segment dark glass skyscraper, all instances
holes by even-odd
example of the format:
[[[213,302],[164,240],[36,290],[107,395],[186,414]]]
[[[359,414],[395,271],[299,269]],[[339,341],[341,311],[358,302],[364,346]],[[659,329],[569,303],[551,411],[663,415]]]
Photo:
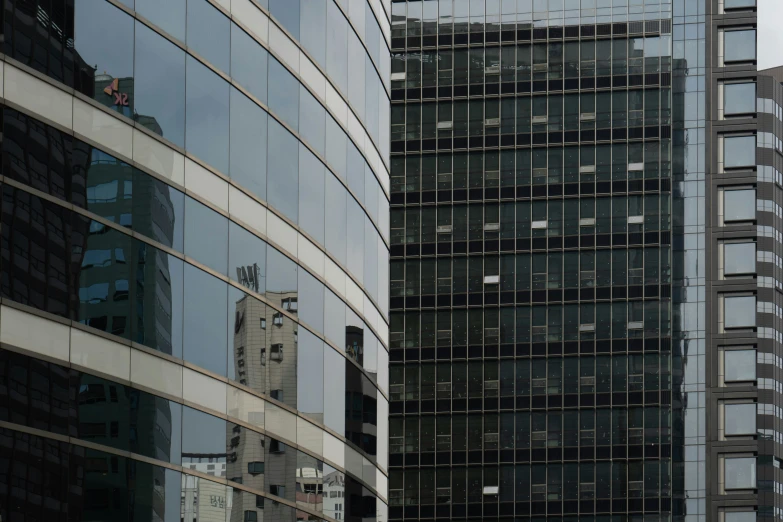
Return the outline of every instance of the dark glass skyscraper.
[[[756,2],[751,0],[411,0],[392,3],[390,430],[390,520],[629,521],[743,522],[780,517],[781,400],[783,215],[780,78],[756,72]]]

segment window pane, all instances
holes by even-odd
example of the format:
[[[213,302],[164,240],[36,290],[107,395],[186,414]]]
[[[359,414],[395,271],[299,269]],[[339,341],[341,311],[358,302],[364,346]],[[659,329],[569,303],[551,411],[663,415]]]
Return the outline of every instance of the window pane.
[[[271,294],[297,293],[297,275],[298,265],[272,247],[267,247],[267,278],[266,285],[268,296],[272,298]]]
[[[325,121],[326,113],[324,107],[310,93],[305,87],[300,85],[299,127],[299,132],[304,141],[314,148],[321,156],[325,156]]]
[[[726,84],[724,87],[724,110],[726,115],[735,114],[744,114],[756,112],[756,87],[755,83],[746,83],[742,84]]]
[[[323,380],[324,384],[323,396],[327,398],[324,402],[324,424],[338,433],[343,434],[345,427],[345,359],[331,348],[325,345],[324,350]]]
[[[182,358],[183,308],[183,277],[184,265],[182,260],[136,239],[133,250],[133,265],[132,272],[135,276],[136,293],[134,301],[133,341],[176,357]]]
[[[752,381],[756,379],[756,350],[730,350],[724,352],[724,359],[725,373],[724,380],[727,382]]]
[[[727,9],[747,7],[752,7],[756,5],[756,0],[725,0],[724,4],[724,8]],[[729,522],[728,517],[728,513],[726,522]],[[755,520],[755,514],[754,517]]]
[[[258,293],[265,293],[266,269],[266,252],[267,246],[264,241],[237,224],[229,222],[229,259],[228,274],[230,278]]]
[[[187,82],[186,149],[206,162],[224,173],[228,172],[229,154],[228,146],[229,132],[229,84],[194,58],[188,56],[187,67]]]
[[[187,11],[187,45],[211,64],[226,73],[230,73],[230,21],[206,0],[189,0]]]
[[[743,458],[725,458],[725,489],[748,489],[756,487],[756,459],[753,457],[747,457]]]
[[[75,29],[74,46],[76,51],[81,58],[76,66],[83,68],[75,77],[76,89],[88,96],[92,97],[100,103],[129,117],[133,117],[132,97],[133,89],[133,19],[119,9],[106,2],[93,2],[89,0],[78,0],[75,7],[74,20]]]
[[[267,191],[269,204],[294,222],[298,220],[298,173],[299,143],[297,139],[283,127],[273,119],[269,117],[269,150],[274,152],[268,155],[268,182]]]
[[[318,158],[317,158],[306,149],[302,148],[299,165],[299,225],[318,242],[324,245],[325,188],[325,175],[332,177],[331,173],[327,174],[325,168]]]
[[[728,62],[731,61],[742,61],[755,60],[756,56],[756,30],[740,30],[738,31],[726,31],[724,34],[724,45],[725,53],[724,60]]]
[[[298,348],[299,356],[297,360],[297,384],[298,410],[312,416],[315,420],[323,421],[324,411],[324,379],[325,375],[324,368],[324,342],[302,327],[299,331]],[[334,376],[329,376],[329,379],[334,379]]]
[[[346,257],[347,239],[346,235],[347,213],[347,193],[341,183],[330,174],[325,175],[326,185],[326,198],[327,206],[326,210],[325,231],[326,248],[331,253],[342,263],[346,264]]]
[[[724,404],[724,425],[725,435],[729,436],[734,435],[753,435],[756,431],[756,405],[752,403],[748,404]]]
[[[327,26],[326,63],[326,68],[327,74],[336,84],[339,90],[343,93],[347,93],[347,37],[348,25],[346,20],[335,2],[327,2],[327,17],[326,22]]]
[[[236,25],[232,24],[231,43],[231,77],[263,103],[267,102],[267,71],[268,53],[261,45]]]
[[[134,118],[147,128],[169,140],[178,146],[184,147],[185,124],[185,53],[180,49],[142,24],[137,21],[136,28],[134,103],[136,114]]]
[[[267,113],[240,92],[232,87],[230,101],[230,177],[262,199],[266,199],[267,134]]]
[[[743,189],[741,190],[727,190],[724,194],[724,221],[745,221],[755,219],[756,201],[755,189]]]
[[[326,289],[325,293],[324,310],[325,308],[324,333],[327,339],[342,350],[345,346],[345,324],[346,316],[345,312],[346,308],[344,303],[335,294]]]
[[[324,326],[324,285],[305,270],[299,270],[298,289],[299,302],[298,310],[299,318],[305,323],[315,329],[319,332],[323,332]]]
[[[755,243],[726,243],[724,246],[724,271],[725,275],[734,275],[755,273],[756,269],[756,247]]]
[[[227,274],[228,228],[228,219],[188,196],[186,201],[185,254],[222,274]]]
[[[753,327],[756,323],[756,296],[725,296],[724,309],[725,327],[730,328]]]
[[[327,0],[300,0],[301,4],[300,25],[300,41],[304,47],[316,61],[320,66],[325,68],[326,64],[326,25],[324,22],[326,19],[326,10]]]
[[[227,337],[227,285],[222,281],[186,263],[184,281],[185,290],[184,297],[184,359],[220,375],[226,375],[227,353],[226,341]]]
[[[725,512],[725,522],[756,522],[757,518],[755,511],[748,511],[744,512]]]
[[[296,79],[286,68],[273,58],[269,59],[268,90],[268,102],[270,110],[279,117],[294,130],[298,132],[299,110],[299,91],[300,85]]]
[[[300,5],[299,7],[300,0],[269,0],[269,8],[270,12],[295,39],[299,40],[299,34],[300,24],[299,17]]]
[[[159,180],[141,171],[134,169],[133,186],[133,214],[132,219],[133,229],[138,232],[178,251],[183,251],[184,239],[184,228],[185,196],[182,192]]]
[[[210,457],[215,464],[215,475],[219,476],[222,469],[221,463],[225,463],[226,443],[226,421],[195,409],[185,406],[182,413],[182,463],[187,468],[187,463],[200,463]],[[198,469],[207,472],[206,466],[199,466]]]
[[[755,136],[728,137],[724,137],[724,168],[755,166],[756,162],[756,140]]]
[[[167,0],[163,3],[158,0],[136,0],[135,7],[137,12],[168,33],[172,36],[184,42],[185,41],[186,19],[186,0]]]

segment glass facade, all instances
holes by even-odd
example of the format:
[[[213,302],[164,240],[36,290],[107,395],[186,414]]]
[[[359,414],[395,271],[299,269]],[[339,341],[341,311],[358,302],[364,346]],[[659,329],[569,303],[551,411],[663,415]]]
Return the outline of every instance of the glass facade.
[[[779,273],[781,177],[779,83],[756,72],[755,2],[696,0],[404,0],[392,2],[391,126],[390,407],[390,520],[437,519],[523,521],[709,521],[742,516],[779,517],[780,405],[777,390],[781,355]]]
[[[43,0],[5,2],[3,9],[3,69],[9,94],[1,108],[2,144],[0,293],[2,297],[0,367],[4,470],[0,475],[0,519],[249,521],[340,520],[387,520],[389,188],[389,6],[376,0],[168,1]],[[11,332],[29,322],[37,323],[40,339],[29,329],[17,336]],[[13,97],[18,93],[48,91],[50,96]]]

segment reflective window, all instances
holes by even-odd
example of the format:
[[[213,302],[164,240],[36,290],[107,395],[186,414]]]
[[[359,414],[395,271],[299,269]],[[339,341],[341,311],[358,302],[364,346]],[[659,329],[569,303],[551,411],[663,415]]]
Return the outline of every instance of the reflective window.
[[[751,403],[747,404],[724,404],[724,431],[726,436],[741,435],[753,435],[756,431],[756,404]]]
[[[164,2],[157,0],[135,0],[135,8],[137,12],[175,38],[181,41],[185,42],[186,22],[186,0],[168,0]]]
[[[222,281],[186,263],[184,278],[184,360],[221,375],[226,375],[227,353],[226,341],[227,337],[227,285]]]
[[[228,358],[227,369],[229,378],[262,393],[269,393],[267,382],[268,373],[264,367],[269,359],[264,348],[259,350],[259,346],[266,346],[267,331],[264,327],[271,310],[262,302],[233,286],[228,286]],[[247,272],[242,275],[250,278],[254,275],[248,266]]]
[[[726,511],[724,517],[724,522],[756,522],[757,516],[755,511],[744,511],[740,512],[734,511]]]
[[[325,127],[326,111],[319,101],[316,100],[305,87],[300,85],[299,127],[299,132],[304,141],[313,147],[321,156],[325,156]]]
[[[186,255],[222,274],[227,274],[228,230],[228,219],[193,199],[188,197],[186,201],[185,240],[185,251]]]
[[[364,257],[364,230],[366,215],[360,206],[352,197],[348,197],[347,228],[346,234],[348,239],[347,248],[347,267],[349,272],[356,276],[359,281],[363,281]]]
[[[271,247],[267,249],[267,273],[266,288],[268,293],[296,293],[297,289],[297,276],[298,266],[290,259],[275,249]]]
[[[740,114],[756,113],[756,83],[731,83],[724,85],[724,111],[725,115]]]
[[[187,45],[212,65],[228,74],[230,70],[230,21],[206,0],[189,0],[187,10]]]
[[[377,199],[365,200],[365,177],[366,179],[365,168],[366,164],[361,154],[355,146],[351,143],[348,148],[347,153],[347,177],[348,186],[358,201],[368,206],[369,201],[373,202],[373,207]]]
[[[269,0],[269,10],[273,17],[280,22],[283,27],[296,39],[299,40],[300,34],[300,0]]]
[[[326,158],[327,162],[337,175],[344,178],[347,168],[346,150],[348,141],[345,133],[339,125],[335,122],[333,118],[329,117],[326,120]]]
[[[327,172],[321,161],[302,146],[299,162],[299,224],[302,229],[322,245],[324,245],[325,188],[325,175],[332,177],[331,173]]]
[[[327,27],[326,58],[326,71],[329,78],[333,80],[342,93],[348,93],[347,85],[348,81],[347,71],[348,23],[335,2],[327,2],[327,14],[326,23]]]
[[[724,481],[726,489],[751,489],[756,487],[756,461],[755,457],[743,457],[739,458],[726,458],[724,464],[725,468]]]
[[[299,296],[298,309],[299,318],[305,323],[319,332],[323,332],[324,328],[324,285],[305,270],[299,270],[298,275],[298,292]]]
[[[738,296],[726,295],[724,298],[724,323],[726,328],[733,328],[752,327],[756,325],[756,296]]]
[[[83,143],[77,142],[71,157],[76,180],[82,176],[84,185],[76,183],[71,186],[71,202],[111,221],[127,226],[132,228],[132,208],[134,169],[128,164]]]
[[[756,216],[756,198],[755,189],[740,189],[738,190],[726,190],[724,193],[724,221],[728,222],[735,221],[743,221],[754,220]]]
[[[268,104],[271,111],[280,118],[294,130],[298,132],[299,112],[299,93],[300,85],[298,81],[286,68],[273,58],[269,58],[269,68],[268,81]]]
[[[344,303],[335,294],[326,289],[325,293],[324,310],[325,308],[324,328],[324,334],[328,340],[341,349],[345,348],[345,334],[346,308]]]
[[[266,266],[267,246],[265,242],[239,225],[229,222],[229,238],[228,242],[229,252],[229,258],[228,273],[229,277],[246,287],[258,293],[264,293],[266,289]]]
[[[226,421],[195,409],[185,406],[182,412],[182,465],[187,468],[189,463],[215,463],[219,466],[225,462],[226,448]],[[203,472],[207,472],[207,466],[194,468]]]
[[[106,2],[94,2],[90,0],[80,0],[76,2],[74,17],[74,48],[82,60],[77,61],[79,70],[75,76],[75,86],[77,90],[95,99],[100,103],[129,117],[133,117],[133,37],[133,19],[119,9]]]
[[[293,222],[297,222],[298,216],[298,175],[299,141],[274,119],[268,118],[269,132],[268,138],[269,150],[273,152],[268,155],[268,182],[267,191],[269,205],[280,211]]]
[[[724,136],[724,168],[748,167],[756,165],[756,136]]]
[[[728,350],[724,352],[724,369],[725,373],[724,380],[727,382],[747,382],[756,380],[756,350],[750,349],[746,350]]]
[[[266,200],[267,136],[267,113],[240,92],[232,87],[230,98],[230,176],[242,186],[261,198]]]
[[[345,428],[345,359],[339,354],[329,347],[324,347],[324,357],[323,374],[324,388],[323,395],[326,399],[324,402],[324,424],[338,433],[343,435]]]
[[[187,63],[186,138],[186,148],[192,153],[224,173],[228,172],[229,162],[229,84],[194,58],[188,57]]]
[[[74,216],[74,226],[87,230],[86,244],[81,247],[81,260],[78,272],[79,322],[102,331],[126,338],[130,338],[130,289],[131,237],[95,221],[79,216]]]
[[[133,340],[138,343],[182,359],[183,311],[183,297],[184,289],[183,282],[184,264],[180,259],[140,241],[134,240],[132,272],[135,278],[134,285],[135,290],[133,306]]]
[[[741,61],[748,61],[756,59],[756,29],[746,30],[724,31],[724,62]]]
[[[755,243],[726,243],[724,246],[724,275],[738,275],[755,273],[756,269],[756,247]]]
[[[135,119],[150,130],[162,136],[178,146],[185,147],[185,52],[137,21],[136,26],[134,104],[136,114]],[[158,1],[153,2],[157,7]]]
[[[261,102],[267,103],[267,80],[268,52],[250,36],[236,25],[232,24],[231,43],[231,77]]]
[[[724,0],[724,8],[727,9],[739,8],[752,7],[756,6],[756,0]],[[727,522],[729,522],[727,518]]]
[[[341,183],[331,175],[325,176],[326,196],[325,243],[327,250],[335,256],[342,264],[346,264],[347,240],[346,230],[347,220],[347,193]]]
[[[297,392],[298,402],[297,409],[303,413],[312,416],[315,420],[323,421],[324,411],[324,379],[326,375],[324,359],[324,343],[318,338],[305,329],[300,329],[298,342],[297,377]],[[329,347],[325,348],[331,351]],[[327,400],[331,401],[331,397]]]
[[[326,8],[328,0],[300,0],[301,5],[300,26],[300,36],[299,41],[318,64],[325,68],[326,64],[326,25],[324,22],[326,19]]]
[[[185,197],[183,193],[167,184],[141,171],[134,169],[133,184],[131,189],[133,193],[132,228],[136,231],[161,243],[182,252],[184,244],[184,223]]]

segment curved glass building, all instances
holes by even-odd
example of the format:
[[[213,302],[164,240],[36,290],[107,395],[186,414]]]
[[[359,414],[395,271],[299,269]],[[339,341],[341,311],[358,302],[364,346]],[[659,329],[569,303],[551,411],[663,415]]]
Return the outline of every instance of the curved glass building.
[[[7,0],[2,10],[2,192],[0,236],[0,520],[234,521],[387,520],[389,168],[389,0]]]

